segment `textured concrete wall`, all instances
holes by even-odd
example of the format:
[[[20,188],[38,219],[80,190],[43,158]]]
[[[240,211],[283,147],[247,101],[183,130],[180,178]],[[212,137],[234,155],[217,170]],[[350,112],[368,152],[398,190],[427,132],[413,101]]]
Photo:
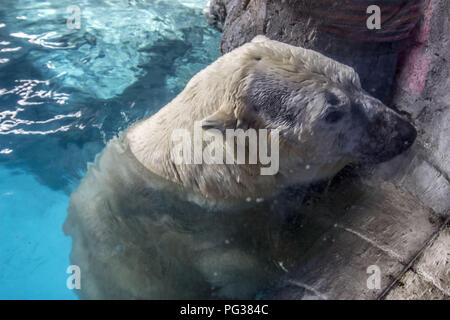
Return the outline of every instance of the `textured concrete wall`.
[[[446,0],[428,0],[423,21],[410,46],[400,58],[399,70],[395,83],[393,103],[394,107],[407,113],[420,131],[419,138],[414,148],[407,154],[395,161],[396,165],[386,164],[381,169],[391,173],[398,185],[411,193],[425,206],[432,209],[435,213],[446,217],[447,221],[425,246],[406,272],[392,287],[387,294],[386,299],[450,299],[450,227],[448,223],[450,204],[450,66],[450,3]]]
[[[422,252],[418,255],[418,259],[416,259],[398,281],[394,283],[391,289],[387,291],[386,300],[424,299],[441,299],[450,300],[450,269],[449,265],[450,247],[450,225],[447,224],[429,241]]]
[[[224,31],[221,43],[221,52],[226,53],[243,44],[250,41],[258,34],[263,34],[272,39],[318,51],[328,56],[353,67],[358,71],[364,88],[375,96],[384,101],[388,99],[397,61],[397,53],[403,45],[403,42],[389,43],[355,41],[350,39],[338,38],[320,29],[318,21],[304,14],[301,9],[316,2],[308,0],[212,0],[210,8],[210,22],[219,26]]]
[[[450,3],[446,0],[427,0],[427,6],[420,29],[416,33],[409,46],[399,57],[399,68],[394,88],[393,107],[408,114],[420,132],[415,148],[401,160],[403,169],[396,173],[401,185],[421,200],[423,204],[431,208],[438,214],[447,215],[450,208],[450,21]]]

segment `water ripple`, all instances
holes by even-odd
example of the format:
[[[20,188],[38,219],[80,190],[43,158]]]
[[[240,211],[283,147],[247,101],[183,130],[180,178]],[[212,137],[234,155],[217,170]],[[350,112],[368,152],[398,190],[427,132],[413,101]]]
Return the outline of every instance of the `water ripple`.
[[[52,42],[46,40],[53,39],[57,39],[63,37],[56,32],[52,31],[46,33],[35,35],[30,35],[23,32],[11,33],[10,36],[18,38],[28,39],[29,42],[46,48],[55,49],[71,49],[76,47],[73,45],[68,45],[63,42]]]

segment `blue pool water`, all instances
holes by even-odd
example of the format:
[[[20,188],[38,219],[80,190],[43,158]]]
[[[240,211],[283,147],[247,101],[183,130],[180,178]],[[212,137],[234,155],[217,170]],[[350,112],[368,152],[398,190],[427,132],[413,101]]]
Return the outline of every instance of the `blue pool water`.
[[[201,13],[207,0],[81,0],[76,3],[80,10],[80,29],[68,28],[67,19],[74,13],[67,8],[75,2],[67,0],[3,0],[0,10],[0,299],[76,299],[76,295],[66,287],[71,239],[63,235],[62,227],[70,194],[84,175],[87,162],[92,161],[108,140],[137,120],[153,113],[173,98],[193,75],[219,56],[219,34],[207,25]]]

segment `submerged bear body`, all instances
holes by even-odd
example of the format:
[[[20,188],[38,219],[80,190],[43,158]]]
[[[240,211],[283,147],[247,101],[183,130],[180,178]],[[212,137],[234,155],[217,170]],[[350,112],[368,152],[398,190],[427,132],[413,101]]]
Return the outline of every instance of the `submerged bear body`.
[[[243,214],[240,210],[211,211],[184,198],[185,193],[180,186],[159,177],[143,167],[131,153],[125,139],[121,137],[111,140],[104,151],[89,168],[87,176],[71,197],[65,231],[73,237],[72,262],[82,269],[80,298],[91,299],[187,299],[218,297],[249,297],[272,276],[275,270],[264,270],[263,265],[269,265],[268,261],[263,263],[254,259],[249,252],[256,249],[267,252],[270,234],[262,235],[261,230],[276,232],[274,226],[270,229],[268,216],[255,207]],[[240,233],[229,220],[246,226],[248,231],[259,232],[259,239],[254,239],[251,233]]]
[[[295,258],[294,246],[287,243],[293,239],[283,238],[283,215],[269,208],[286,187],[304,185],[330,178],[350,163],[360,161],[377,163],[388,160],[407,149],[414,141],[416,133],[413,127],[388,108],[362,90],[356,73],[350,68],[312,51],[258,37],[251,42],[224,56],[194,77],[181,94],[156,114],[135,124],[118,138],[112,140],[89,168],[88,173],[71,197],[64,231],[73,238],[72,262],[81,268],[82,278],[81,298],[140,299],[253,298],[283,271],[278,262]],[[174,142],[171,138],[174,129],[183,129],[191,133],[199,120],[205,130],[213,129],[222,132],[231,129],[277,130],[279,134],[279,171],[273,175],[260,175],[262,164],[192,164],[174,163],[172,155]]]

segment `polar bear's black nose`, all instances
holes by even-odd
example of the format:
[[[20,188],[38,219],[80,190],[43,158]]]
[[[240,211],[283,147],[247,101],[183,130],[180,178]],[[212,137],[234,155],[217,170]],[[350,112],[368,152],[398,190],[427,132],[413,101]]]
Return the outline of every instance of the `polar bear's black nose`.
[[[360,159],[365,162],[376,163],[387,161],[404,152],[413,144],[417,136],[417,131],[410,123],[391,110],[385,108],[385,109],[377,113],[369,119],[365,132],[361,137],[359,148],[358,148]]]

